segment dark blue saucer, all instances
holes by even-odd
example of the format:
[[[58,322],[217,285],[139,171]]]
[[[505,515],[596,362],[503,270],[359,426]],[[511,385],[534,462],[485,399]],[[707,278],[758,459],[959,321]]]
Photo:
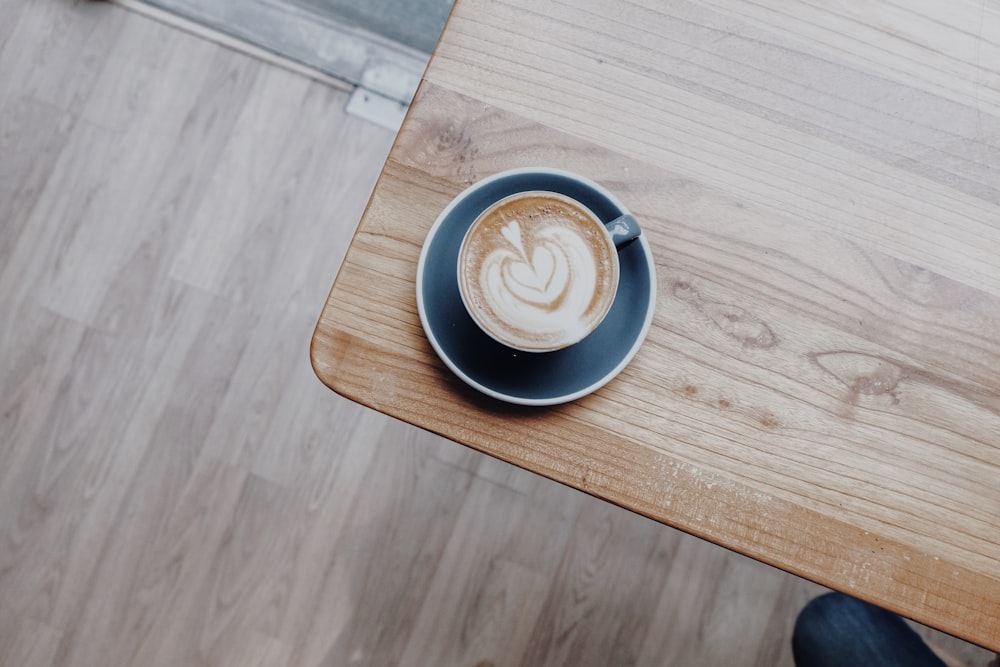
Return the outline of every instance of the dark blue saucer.
[[[593,392],[614,378],[636,354],[651,324],[655,303],[655,267],[645,235],[619,252],[620,273],[619,286],[613,306],[601,325],[580,343],[558,351],[539,353],[521,352],[498,343],[482,331],[466,312],[457,286],[457,257],[465,232],[479,214],[497,200],[520,191],[545,190],[562,193],[584,204],[606,222],[629,212],[610,192],[590,180],[568,172],[543,168],[510,170],[484,179],[462,192],[442,213],[429,232],[420,257],[416,284],[418,306],[422,324],[432,346],[448,367],[466,383],[484,393],[504,401],[528,405],[551,405],[570,401]]]

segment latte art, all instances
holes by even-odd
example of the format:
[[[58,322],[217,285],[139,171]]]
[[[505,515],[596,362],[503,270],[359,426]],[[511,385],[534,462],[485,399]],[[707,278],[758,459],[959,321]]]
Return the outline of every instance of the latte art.
[[[520,225],[515,219],[502,228],[503,236],[512,242],[510,247],[499,247],[484,257],[481,267],[480,285],[488,292],[487,300],[495,304],[497,315],[513,326],[531,327],[536,315],[532,310],[539,310],[553,314],[555,319],[569,323],[581,320],[592,299],[597,272],[587,245],[579,236],[559,228],[543,228],[537,233],[531,251],[525,248],[520,235]]]
[[[523,350],[542,351],[558,349],[579,341],[597,326],[610,308],[618,282],[617,253],[603,225],[592,213],[572,200],[550,193],[531,192],[505,199],[484,212],[470,229],[460,253],[459,279],[463,298],[472,316],[486,332],[501,342]]]

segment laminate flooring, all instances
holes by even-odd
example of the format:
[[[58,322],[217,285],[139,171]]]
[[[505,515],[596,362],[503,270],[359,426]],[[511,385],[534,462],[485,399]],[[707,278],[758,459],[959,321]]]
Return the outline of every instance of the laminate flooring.
[[[312,328],[393,138],[391,133],[343,113],[348,93],[106,3],[64,0],[0,2],[0,232],[0,664],[21,667],[455,665],[792,665],[787,642],[795,614],[818,587],[355,405],[324,389],[308,365]],[[986,664],[982,650],[939,636],[971,664]]]

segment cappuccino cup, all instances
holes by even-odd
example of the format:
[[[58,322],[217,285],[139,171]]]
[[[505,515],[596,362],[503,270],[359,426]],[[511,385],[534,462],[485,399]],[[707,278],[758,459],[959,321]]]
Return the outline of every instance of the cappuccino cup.
[[[525,352],[548,352],[562,349],[580,342],[600,325],[614,302],[619,282],[618,250],[635,240],[642,232],[632,215],[624,215],[606,223],[583,204],[561,193],[534,190],[512,194],[488,206],[474,221],[466,233],[458,254],[458,285],[462,301],[474,322],[489,336],[504,345]]]

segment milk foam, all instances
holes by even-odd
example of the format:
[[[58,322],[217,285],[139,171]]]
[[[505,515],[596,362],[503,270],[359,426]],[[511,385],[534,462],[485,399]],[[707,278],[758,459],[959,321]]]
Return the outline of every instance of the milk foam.
[[[475,319],[492,335],[511,346],[531,350],[556,349],[580,340],[600,322],[610,306],[618,280],[616,252],[599,220],[575,204],[549,194],[533,193],[511,202],[502,203],[479,220],[463,245],[460,276],[463,293]]]

